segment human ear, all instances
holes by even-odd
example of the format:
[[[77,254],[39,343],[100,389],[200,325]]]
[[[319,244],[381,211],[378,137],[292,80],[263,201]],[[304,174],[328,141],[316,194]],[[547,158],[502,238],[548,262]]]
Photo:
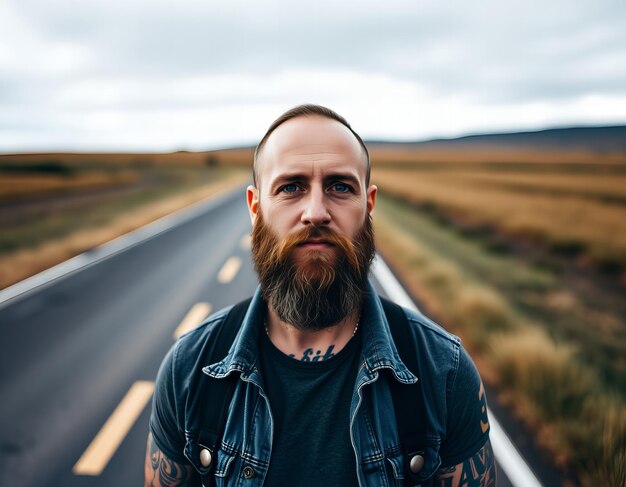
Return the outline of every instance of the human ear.
[[[258,214],[259,208],[259,193],[258,189],[254,186],[251,185],[247,187],[246,193],[246,197],[249,214],[252,224],[254,225]]]
[[[368,214],[372,215],[375,206],[377,191],[378,187],[374,185],[370,185],[367,191],[366,197],[367,201],[366,200]]]

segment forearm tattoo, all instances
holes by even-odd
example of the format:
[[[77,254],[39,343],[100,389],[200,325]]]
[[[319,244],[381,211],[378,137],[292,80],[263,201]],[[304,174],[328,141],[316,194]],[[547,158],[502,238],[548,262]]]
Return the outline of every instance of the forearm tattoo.
[[[451,467],[445,467],[437,471],[435,485],[439,487],[496,487],[496,467],[492,449],[489,440],[483,447],[483,448],[473,456],[461,463]]]
[[[192,470],[190,466],[180,464],[170,459],[161,451],[153,440],[152,433],[148,437],[147,451],[145,465],[145,487],[164,487],[185,486],[190,485],[194,478]]]

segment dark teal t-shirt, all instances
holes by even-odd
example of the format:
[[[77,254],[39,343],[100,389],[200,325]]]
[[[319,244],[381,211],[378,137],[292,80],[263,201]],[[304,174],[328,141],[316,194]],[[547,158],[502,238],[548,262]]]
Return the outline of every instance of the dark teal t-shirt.
[[[260,339],[260,366],[266,392],[268,396],[274,424],[273,444],[269,468],[264,486],[315,486],[326,485],[357,486],[355,453],[350,440],[350,408],[361,352],[361,334],[359,330],[342,350],[333,356],[322,361],[300,361],[285,355],[273,345],[264,332]],[[322,357],[326,352],[311,351],[306,357]]]

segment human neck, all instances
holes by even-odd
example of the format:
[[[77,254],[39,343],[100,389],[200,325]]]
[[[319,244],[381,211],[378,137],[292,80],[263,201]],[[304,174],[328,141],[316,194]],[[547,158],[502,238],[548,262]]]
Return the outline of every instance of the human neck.
[[[354,335],[358,327],[359,309],[348,315],[337,324],[317,331],[303,330],[281,320],[270,304],[268,308],[266,327],[267,333],[271,341],[280,351],[298,360],[307,361],[319,361],[329,358],[340,351],[350,340]]]

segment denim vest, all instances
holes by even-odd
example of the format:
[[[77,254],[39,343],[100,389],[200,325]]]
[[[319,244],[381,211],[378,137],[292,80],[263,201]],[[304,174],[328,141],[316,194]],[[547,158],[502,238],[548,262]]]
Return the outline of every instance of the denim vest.
[[[424,455],[425,463],[417,478],[424,481],[432,477],[441,464],[439,449],[446,432],[447,405],[459,362],[460,340],[423,316],[406,310],[419,359],[421,377],[417,377],[402,363],[391,337],[389,327],[379,299],[370,283],[365,299],[361,325],[363,332],[363,348],[350,408],[350,434],[357,465],[356,473],[360,487],[401,486],[404,478],[404,459],[397,428],[389,381],[412,384],[421,379],[428,425]],[[257,289],[240,329],[226,357],[219,362],[202,367],[203,373],[218,380],[233,374],[238,375],[220,446],[214,457],[216,486],[262,487],[271,459],[273,432],[273,420],[261,373],[257,367],[257,345],[266,305]],[[200,446],[197,439],[197,419],[190,416],[185,407],[191,384],[192,369],[201,365],[196,360],[200,345],[210,338],[216,324],[224,320],[230,307],[207,319],[200,327],[181,338],[175,347],[174,356],[174,379],[178,422],[185,435],[184,455],[201,475],[208,471],[200,461]]]

